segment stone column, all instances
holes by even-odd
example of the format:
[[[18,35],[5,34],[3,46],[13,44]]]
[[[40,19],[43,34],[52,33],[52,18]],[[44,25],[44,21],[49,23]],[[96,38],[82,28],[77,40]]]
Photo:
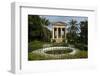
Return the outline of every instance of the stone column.
[[[54,31],[55,33],[54,28],[53,26],[52,37],[54,40]]]
[[[57,30],[56,29],[57,33],[57,40],[58,38],[58,28],[56,28]]]
[[[62,35],[63,28],[61,28],[61,38],[63,38]]]
[[[66,38],[66,26],[64,31],[65,33],[65,40]]]
[[[66,32],[67,34],[66,26],[65,29],[65,43],[67,43],[66,36]]]

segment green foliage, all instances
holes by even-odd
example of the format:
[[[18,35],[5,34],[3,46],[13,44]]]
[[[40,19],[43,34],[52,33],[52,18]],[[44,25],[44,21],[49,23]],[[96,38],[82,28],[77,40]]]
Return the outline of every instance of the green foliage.
[[[54,39],[52,39],[52,42],[55,43],[57,41]]]
[[[48,41],[50,41],[51,35],[51,31],[47,29],[49,28],[45,27],[48,26],[49,22],[47,19],[43,18],[42,18],[38,15],[28,15],[28,42],[30,42],[34,40]]]
[[[41,39],[43,40],[41,41],[50,42],[51,38],[51,33],[49,29],[48,31],[48,29],[44,27],[42,30],[44,31],[40,32],[43,34]]]
[[[68,28],[68,32],[66,36],[67,36],[67,40],[69,44],[71,44],[75,45],[75,47],[81,50],[87,50],[88,49],[87,44],[88,46],[88,21],[81,21],[78,25],[77,22],[78,21],[72,20],[69,22],[70,27]],[[80,32],[77,31],[81,30],[80,31]]]
[[[81,21],[80,24],[80,30],[81,28],[80,37],[80,42],[86,44],[88,44],[88,21]]]
[[[68,29],[71,34],[76,33],[78,30],[78,26],[76,25],[78,25],[76,20],[74,20],[72,19],[69,23],[70,27]]]
[[[78,44],[75,44],[75,47],[81,50],[86,50],[87,51],[88,50],[88,46],[84,44],[80,43],[76,43]]]
[[[68,43],[73,44],[76,42],[77,34],[78,29],[79,31],[79,25],[78,27],[77,21],[72,19],[69,23],[70,27],[68,28],[68,32],[66,36],[67,36]]]
[[[64,44],[66,40],[67,39],[63,39]]]

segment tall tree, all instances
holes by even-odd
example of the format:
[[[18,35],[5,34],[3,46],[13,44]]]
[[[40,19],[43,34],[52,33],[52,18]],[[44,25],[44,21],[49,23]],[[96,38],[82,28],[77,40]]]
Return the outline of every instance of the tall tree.
[[[75,41],[77,38],[77,32],[79,29],[77,22],[77,21],[72,19],[69,23],[68,34],[67,33],[68,42],[71,43],[75,43],[77,41]]]
[[[80,36],[80,41],[85,44],[89,43],[88,42],[88,21],[87,20],[85,21],[81,21],[80,24],[80,31],[81,29]]]
[[[28,40],[29,42],[34,40],[38,40],[47,41],[49,37],[50,40],[49,36],[48,32],[49,34],[50,32],[46,27],[49,23],[49,21],[47,19],[43,18],[42,18],[38,15],[28,15],[28,26],[29,24],[28,29],[28,37],[29,39]]]
[[[48,20],[45,18],[41,18],[41,24],[43,28],[42,29],[42,33],[41,31],[42,35],[43,41],[50,41],[51,35],[50,29],[49,31],[47,28],[47,27],[50,23],[49,20]]]

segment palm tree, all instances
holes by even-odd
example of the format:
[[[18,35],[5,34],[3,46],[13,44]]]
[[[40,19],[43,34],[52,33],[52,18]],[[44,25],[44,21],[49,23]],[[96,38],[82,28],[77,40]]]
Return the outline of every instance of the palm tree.
[[[68,29],[70,33],[77,33],[78,29],[78,26],[76,25],[78,25],[76,20],[74,20],[72,19],[69,23],[70,27]]]
[[[46,18],[41,18],[41,25],[44,26],[48,26],[50,24],[49,20],[45,19]]]
[[[69,43],[75,43],[75,41],[77,37],[77,33],[79,29],[77,22],[77,21],[72,19],[69,23],[70,27],[69,25],[68,32],[68,36],[67,34],[68,38],[67,36]]]
[[[50,24],[49,20],[45,19],[46,18],[41,18],[42,31],[41,33],[44,35],[42,36],[44,41],[46,41],[50,40],[50,34],[51,36],[50,31],[51,30],[48,30],[47,26]]]
[[[28,33],[29,41],[28,39],[29,42],[34,40],[37,39],[35,40],[39,39],[37,40],[47,41],[48,39],[49,33],[48,35],[49,30],[45,27],[49,25],[49,20],[48,20],[44,18],[42,18],[38,15],[28,15],[28,26],[29,24],[28,29]]]

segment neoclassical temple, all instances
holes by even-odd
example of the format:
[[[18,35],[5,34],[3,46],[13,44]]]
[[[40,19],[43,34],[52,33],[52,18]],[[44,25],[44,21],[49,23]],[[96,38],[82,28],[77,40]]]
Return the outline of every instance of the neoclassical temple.
[[[66,40],[66,23],[62,22],[57,22],[53,24],[52,27],[52,40],[56,42],[57,43],[63,42],[64,40],[65,38]]]

